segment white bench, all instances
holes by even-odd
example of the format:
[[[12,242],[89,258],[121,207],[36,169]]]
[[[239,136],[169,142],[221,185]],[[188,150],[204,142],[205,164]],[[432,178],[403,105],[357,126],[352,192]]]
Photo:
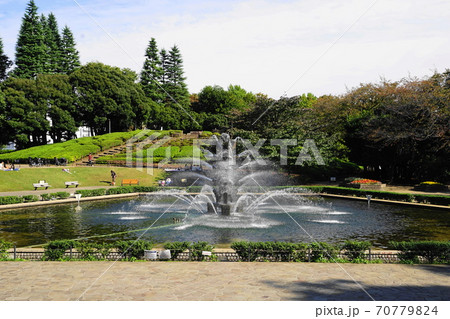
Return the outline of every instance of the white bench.
[[[48,187],[52,187],[46,182],[44,181],[46,180],[43,180],[39,181],[39,183],[33,183],[33,187],[34,187],[36,191],[38,189],[36,188],[45,187],[45,189],[48,189]]]
[[[66,189],[67,188],[70,186],[73,186],[78,187],[79,184],[78,181],[67,181],[69,182],[65,182]]]

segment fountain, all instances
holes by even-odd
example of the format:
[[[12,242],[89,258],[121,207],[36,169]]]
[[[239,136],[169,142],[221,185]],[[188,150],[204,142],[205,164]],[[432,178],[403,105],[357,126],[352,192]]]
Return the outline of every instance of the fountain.
[[[206,148],[202,149],[208,162],[203,162],[198,172],[177,172],[172,176],[172,180],[182,180],[188,178],[195,179],[193,184],[202,185],[201,191],[196,195],[190,195],[172,192],[167,195],[175,196],[179,199],[190,203],[189,207],[193,207],[198,212],[209,215],[214,214],[223,219],[228,216],[228,222],[238,223],[242,226],[246,223],[254,224],[256,218],[254,213],[259,205],[263,204],[268,200],[277,197],[288,197],[292,199],[296,196],[286,190],[270,191],[265,190],[269,179],[272,185],[280,185],[281,175],[277,174],[269,167],[268,162],[261,160],[256,153],[248,150],[238,153],[238,142],[245,142],[239,137],[232,139],[228,134],[224,133],[218,137],[214,136],[204,144],[217,147],[215,154]],[[218,219],[210,217],[209,221]]]

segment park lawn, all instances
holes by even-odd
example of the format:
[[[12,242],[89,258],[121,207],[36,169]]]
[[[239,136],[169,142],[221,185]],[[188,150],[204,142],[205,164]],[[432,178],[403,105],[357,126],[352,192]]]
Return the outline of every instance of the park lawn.
[[[18,191],[29,190],[34,190],[33,183],[37,183],[40,180],[44,180],[50,184],[54,188],[65,188],[64,182],[69,181],[79,181],[79,187],[86,186],[109,186],[111,181],[110,171],[113,170],[117,173],[116,182],[116,186],[120,186],[122,179],[138,179],[141,186],[151,186],[155,185],[155,180],[164,173],[162,170],[153,169],[153,175],[147,174],[147,170],[140,171],[134,168],[120,167],[104,167],[100,166],[88,167],[67,166],[65,167],[46,167],[42,168],[34,167],[33,168],[27,167],[22,168],[18,171],[0,171],[0,192]],[[72,174],[66,173],[61,169],[68,168]]]

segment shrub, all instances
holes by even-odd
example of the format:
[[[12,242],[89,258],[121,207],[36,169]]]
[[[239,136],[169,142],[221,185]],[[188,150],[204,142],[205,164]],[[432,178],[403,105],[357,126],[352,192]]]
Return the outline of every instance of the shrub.
[[[80,258],[84,260],[95,260],[106,259],[110,252],[111,252],[113,245],[109,243],[98,243],[82,242],[78,242],[76,248],[78,249],[76,250],[80,252]]]
[[[69,193],[65,192],[58,192],[54,193],[51,193],[49,194],[52,199],[56,198],[57,199],[67,199],[70,195]]]
[[[63,259],[65,253],[68,249],[73,248],[77,246],[77,242],[73,240],[55,240],[57,241],[52,241],[45,245],[44,248],[44,253],[43,260],[59,260]]]
[[[96,260],[98,259],[96,255],[97,251],[97,244],[93,243],[83,242],[78,242],[76,247],[78,252],[80,252],[80,258],[84,260]]]
[[[309,246],[308,247],[310,251],[310,261],[314,262],[326,260],[331,260],[336,258],[338,253],[338,250],[336,246],[327,243],[321,242],[316,242],[309,244]]]
[[[306,244],[299,244],[283,242],[250,242],[240,241],[232,244],[231,247],[239,256],[243,260],[250,261],[254,261],[261,258],[281,261],[300,260],[305,260],[306,256]]]
[[[403,241],[404,242],[390,242],[390,246],[394,249],[401,251],[398,256],[402,262],[408,262],[419,263],[421,256],[426,262],[431,263],[439,262],[441,263],[450,261],[450,241],[445,242],[433,241],[411,241],[407,242]]]
[[[344,243],[342,247],[345,251],[345,255],[347,256],[350,261],[361,260],[366,259],[365,252],[366,250],[370,248],[371,244],[370,242],[366,241],[351,241],[349,240]]]
[[[35,202],[39,200],[39,197],[35,195],[26,195],[22,196],[22,197],[25,203],[31,202]]]
[[[106,190],[106,195],[121,194],[131,193],[134,192],[134,188],[131,186],[123,186],[121,187],[117,187]]]
[[[106,189],[100,188],[101,189],[83,190],[77,190],[76,193],[82,195],[82,197],[90,197],[101,196],[105,195],[106,191]]]
[[[171,251],[171,258],[172,260],[176,260],[179,254],[190,248],[191,244],[189,242],[183,241],[185,242],[171,242],[167,243],[164,245],[164,249],[167,249]]]
[[[153,243],[149,241],[141,240],[129,240],[125,241],[119,241],[114,244],[115,248],[117,248],[124,258],[131,258],[142,259],[144,255],[144,250],[148,250],[152,249],[153,245]]]
[[[204,260],[205,258],[206,257],[202,255],[202,251],[212,251],[215,247],[215,246],[203,241],[198,241],[200,242],[192,243],[190,247],[193,260]]]
[[[42,200],[44,201],[48,201],[48,200],[52,199],[51,194],[47,193],[42,194],[40,195]]]
[[[23,203],[24,200],[23,197],[15,196],[2,196],[4,197],[0,197],[0,205],[6,205],[10,204]]]
[[[5,241],[1,239],[0,240],[0,260],[6,260],[10,257],[9,256],[8,250],[13,247],[13,244],[10,242]]]

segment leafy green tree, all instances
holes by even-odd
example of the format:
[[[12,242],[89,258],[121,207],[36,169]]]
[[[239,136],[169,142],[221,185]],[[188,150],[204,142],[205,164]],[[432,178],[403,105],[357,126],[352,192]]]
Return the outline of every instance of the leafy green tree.
[[[77,95],[77,109],[81,114],[82,120],[84,124],[90,127],[95,134],[100,134],[107,133],[110,120],[112,131],[124,131],[139,128],[149,120],[154,104],[145,95],[140,84],[136,83],[137,77],[136,73],[128,69],[121,69],[98,63],[89,63],[70,73],[70,81]]]
[[[81,66],[79,55],[79,53],[76,48],[76,45],[73,34],[69,27],[65,26],[62,31],[61,50],[61,59],[60,57],[61,62],[60,64],[61,72],[68,74]]]
[[[80,117],[76,109],[76,98],[69,80],[69,76],[65,74],[50,74],[46,75],[39,75],[36,81],[40,91],[40,97],[47,106],[47,117],[50,122],[49,134],[54,142],[60,142],[63,140],[68,140],[75,137],[75,133],[80,123]]]
[[[217,86],[207,86],[202,89],[197,98],[191,105],[193,110],[198,113],[202,114],[203,122],[203,128],[207,130],[215,130],[213,129],[224,130],[234,125],[232,123],[240,118],[244,111],[249,110],[257,98],[250,92],[246,92],[244,89],[237,85],[230,85],[226,91],[222,87],[215,85]]]
[[[42,25],[37,14],[37,7],[34,2],[34,0],[30,0],[27,6],[25,14],[22,20],[22,24],[19,33],[18,40],[16,46],[16,59],[15,61],[16,67],[13,74],[18,77],[25,78],[31,78],[44,71],[46,48],[44,41],[44,33],[42,29]]]
[[[140,77],[140,82],[145,93],[147,97],[160,104],[163,100],[165,95],[161,85],[158,81],[161,79],[163,71],[163,68],[162,68],[156,41],[153,37],[151,39],[147,48],[145,56],[146,57]]]
[[[25,79],[12,77],[3,82],[3,91],[5,98],[5,106],[3,111],[6,116],[0,124],[2,128],[2,138],[7,143],[12,141],[16,143],[16,147],[20,149],[36,145],[47,144],[47,135],[50,125],[46,117],[48,107],[46,103],[42,98],[41,93],[41,89],[34,79]]]
[[[4,54],[3,49],[3,43],[1,37],[0,40],[0,81],[2,81],[6,79],[8,70],[12,65],[12,61]]]

